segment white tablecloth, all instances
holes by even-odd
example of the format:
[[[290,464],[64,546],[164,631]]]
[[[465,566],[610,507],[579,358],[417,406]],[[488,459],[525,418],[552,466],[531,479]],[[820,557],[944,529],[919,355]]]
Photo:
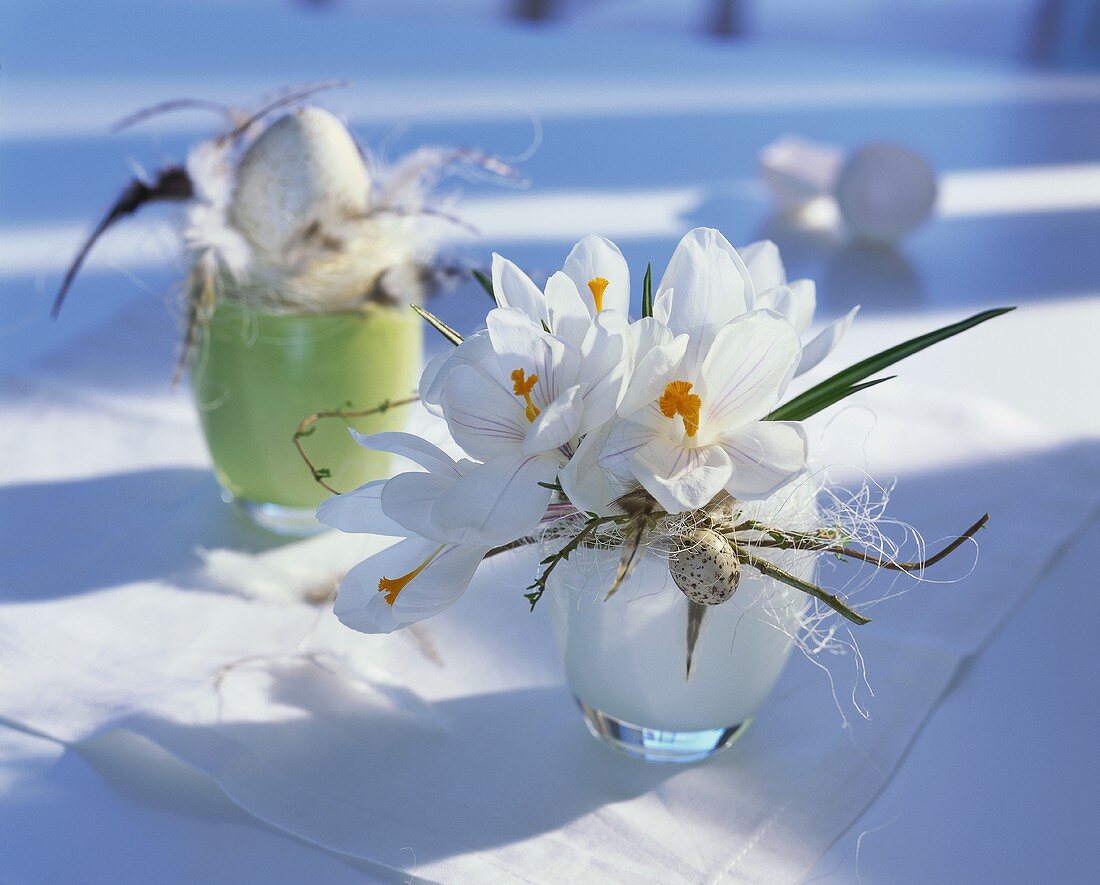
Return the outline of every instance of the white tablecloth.
[[[632,839],[620,875],[701,879],[713,874],[822,882],[1090,881],[1099,867],[1094,749],[1100,714],[1094,687],[1096,525],[1074,536],[1095,491],[1100,408],[1095,340],[1100,317],[1093,137],[1100,115],[1098,80],[830,48],[709,41],[593,25],[602,12],[539,31],[462,16],[411,24],[362,4],[335,5],[323,16],[301,4],[168,4],[72,4],[64,13],[34,0],[8,0],[17,39],[5,49],[0,279],[0,697],[11,728],[0,728],[0,881],[22,883],[407,881],[406,869],[440,880],[556,877],[565,865],[615,863]],[[562,684],[542,613],[523,613],[520,563],[489,568],[461,608],[427,629],[445,668],[407,636],[380,643],[338,629],[314,609],[287,603],[288,589],[328,583],[350,549],[327,539],[302,557],[239,521],[220,503],[185,390],[167,390],[177,328],[149,294],[166,292],[183,270],[164,267],[164,228],[129,222],[102,243],[58,324],[46,318],[64,263],[124,176],[123,156],[155,167],[207,131],[209,117],[174,115],[107,142],[107,123],[139,106],[182,94],[246,104],[284,83],[348,75],[360,88],[330,96],[374,147],[436,141],[521,153],[533,133],[527,111],[542,115],[546,138],[526,169],[537,187],[528,193],[475,192],[462,208],[494,247],[528,266],[553,268],[577,237],[594,229],[618,239],[633,266],[662,262],[684,228],[718,225],[738,244],[767,235],[780,240],[791,271],[817,279],[822,313],[835,316],[861,300],[866,310],[837,359],[849,361],[983,305],[1026,302],[1019,312],[911,360],[883,395],[882,445],[891,448],[890,414],[912,402],[920,433],[898,450],[870,453],[883,472],[901,471],[894,511],[934,533],[955,530],[986,506],[994,512],[978,571],[968,583],[924,588],[880,608],[864,637],[875,717],[845,733],[820,671],[796,659],[762,717],[733,752],[701,769],[656,772],[610,755],[585,735]],[[983,184],[892,251],[785,226],[754,177],[757,150],[789,131],[851,148],[867,137],[903,141],[925,152],[939,169]],[[1011,407],[1047,429],[1039,435],[996,406],[959,418],[959,389]],[[997,168],[1046,167],[1050,187],[1006,188]],[[484,300],[443,299],[439,311],[465,330]],[[342,856],[261,822],[257,814],[325,843],[367,853],[382,863]],[[499,766],[490,785],[474,782],[489,760]],[[485,648],[462,643],[465,624]],[[412,131],[389,127],[412,116]]]
[[[370,543],[335,534],[285,547],[235,521],[216,498],[185,396],[116,385],[94,394],[87,370],[109,352],[116,369],[146,352],[131,336],[157,314],[146,310],[98,333],[50,371],[5,383],[3,400],[4,552],[7,604],[0,608],[0,711],[15,726],[78,746],[119,728],[142,736],[213,779],[238,806],[283,830],[341,853],[434,880],[555,882],[580,876],[612,881],[792,881],[803,875],[878,793],[957,672],[1085,525],[1097,500],[1098,444],[1042,431],[998,405],[930,393],[911,383],[867,397],[876,417],[858,407],[822,429],[830,443],[879,476],[901,475],[892,511],[937,537],[963,527],[985,508],[993,515],[974,574],[960,584],[924,585],[880,607],[859,640],[874,696],[859,693],[872,718],[858,717],[847,694],[858,687],[851,658],[831,662],[839,707],[823,673],[804,659],[793,659],[766,708],[734,750],[702,766],[680,769],[647,765],[614,755],[585,735],[563,682],[543,610],[528,616],[520,596],[533,564],[521,555],[486,565],[459,606],[414,634],[367,638],[343,629],[324,611],[291,598],[328,586]],[[966,555],[942,570],[948,578],[966,571]]]

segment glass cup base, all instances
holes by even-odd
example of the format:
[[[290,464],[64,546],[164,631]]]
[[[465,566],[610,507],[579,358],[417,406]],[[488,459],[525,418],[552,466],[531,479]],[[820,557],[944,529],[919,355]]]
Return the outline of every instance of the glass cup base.
[[[258,502],[233,495],[224,489],[221,497],[256,525],[272,533],[288,537],[308,537],[316,535],[326,530],[326,526],[317,521],[314,508],[298,508],[266,502]]]
[[[632,757],[652,762],[690,763],[703,760],[728,747],[744,732],[751,720],[724,728],[689,731],[665,731],[647,728],[622,721],[589,706],[579,699],[575,699],[590,733],[611,748]]]

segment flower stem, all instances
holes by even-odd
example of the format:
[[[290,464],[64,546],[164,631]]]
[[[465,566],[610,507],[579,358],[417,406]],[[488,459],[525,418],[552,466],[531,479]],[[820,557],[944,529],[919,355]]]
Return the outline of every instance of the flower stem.
[[[748,565],[756,569],[762,574],[817,598],[850,621],[858,625],[869,623],[870,619],[853,610],[837,597],[814,584],[794,576],[765,559],[755,556],[739,550],[739,557]]]

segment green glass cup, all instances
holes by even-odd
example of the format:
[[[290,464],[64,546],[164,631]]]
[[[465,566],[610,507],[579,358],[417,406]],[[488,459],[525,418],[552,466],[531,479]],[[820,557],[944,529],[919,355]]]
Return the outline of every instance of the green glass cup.
[[[415,391],[422,363],[423,321],[410,309],[371,305],[360,311],[328,314],[265,313],[233,301],[223,301],[200,332],[191,365],[192,390],[212,460],[224,496],[264,528],[283,534],[308,535],[323,529],[314,517],[314,508],[331,493],[317,482],[293,442],[301,421],[319,411],[369,409],[385,402],[406,398]],[[313,464],[330,472],[325,482],[342,492],[391,473],[390,455],[363,450],[351,439],[347,425],[367,434],[404,428],[408,410],[399,408],[364,418],[319,420],[302,442]]]

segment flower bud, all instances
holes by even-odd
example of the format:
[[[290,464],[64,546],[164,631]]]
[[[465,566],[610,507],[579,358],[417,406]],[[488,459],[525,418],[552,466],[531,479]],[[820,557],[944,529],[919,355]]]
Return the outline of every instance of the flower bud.
[[[274,255],[281,255],[309,229],[322,234],[367,211],[370,180],[365,164],[350,133],[336,117],[321,108],[310,106],[297,109],[276,121],[250,145],[237,169],[236,185],[229,208],[230,221],[259,248]]]
[[[678,538],[669,560],[669,569],[674,581],[684,594],[693,601],[705,605],[715,605],[727,601],[736,590],[740,575],[740,563],[727,539],[713,529],[698,527],[688,534]]]

